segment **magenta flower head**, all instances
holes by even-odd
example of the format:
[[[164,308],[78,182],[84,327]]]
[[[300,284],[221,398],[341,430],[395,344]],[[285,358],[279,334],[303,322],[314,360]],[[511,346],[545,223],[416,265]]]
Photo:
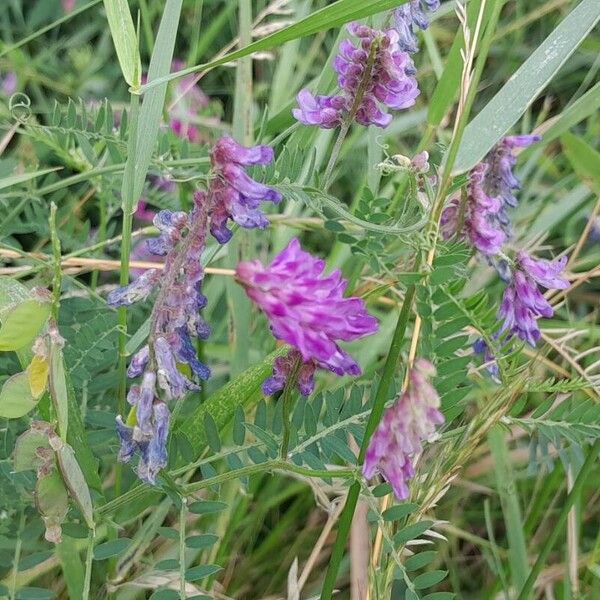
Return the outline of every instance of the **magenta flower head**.
[[[436,434],[436,427],[445,421],[440,409],[440,397],[429,381],[437,373],[432,364],[423,359],[417,359],[410,371],[407,388],[393,405],[386,410],[370,441],[363,466],[363,475],[370,480],[378,471],[391,485],[398,500],[405,500],[410,495],[407,483],[415,474],[414,461],[423,451],[423,441],[433,441]]]
[[[253,180],[246,172],[245,167],[253,165],[267,165],[273,161],[273,150],[269,146],[261,145],[248,148],[240,145],[232,138],[224,137],[217,142],[211,154],[211,159],[214,175],[208,194],[212,202],[210,231],[220,244],[226,243],[233,234],[227,227],[227,223],[230,218],[243,228],[266,228],[269,222],[259,208],[261,201],[281,202],[282,196],[278,191]]]
[[[552,307],[540,291],[539,287],[550,289],[565,289],[569,287],[569,282],[561,274],[567,262],[566,256],[553,261],[533,258],[523,250],[518,253],[512,280],[505,290],[499,311],[498,316],[504,319],[500,332],[507,331],[510,338],[514,335],[527,342],[534,347],[542,335],[537,322],[540,317],[551,318],[554,313]]]
[[[378,328],[378,321],[367,313],[364,301],[360,298],[342,296],[347,284],[338,270],[324,276],[325,262],[302,250],[297,239],[293,239],[285,249],[266,268],[257,260],[239,263],[236,272],[237,279],[244,287],[247,294],[267,315],[274,336],[293,347],[287,357],[276,361],[273,376],[266,381],[262,389],[269,395],[283,388],[294,364],[299,364],[299,387],[302,394],[307,395],[312,391],[314,370],[318,367],[329,370],[338,375],[358,375],[362,372],[354,359],[338,345],[338,341],[351,341],[376,332]]]
[[[348,31],[359,39],[356,45],[351,40],[345,40],[340,44],[339,52],[334,62],[334,68],[338,74],[338,83],[341,90],[340,95],[324,96],[315,96],[307,90],[303,90],[297,95],[298,106],[293,112],[294,117],[303,124],[314,125],[327,129],[339,126],[350,116],[359,123],[366,126],[374,125],[383,128],[388,126],[393,118],[382,107],[399,110],[413,106],[419,93],[417,83],[414,77],[414,65],[409,55],[402,51],[399,45],[399,34],[394,30],[376,30],[356,22],[348,24]]]
[[[394,10],[394,18],[396,29],[400,37],[399,44],[401,49],[406,52],[415,53],[419,50],[418,41],[416,35],[417,30],[424,30],[428,28],[429,23],[426,12],[427,10],[434,11],[438,9],[440,5],[440,0],[410,0]]]

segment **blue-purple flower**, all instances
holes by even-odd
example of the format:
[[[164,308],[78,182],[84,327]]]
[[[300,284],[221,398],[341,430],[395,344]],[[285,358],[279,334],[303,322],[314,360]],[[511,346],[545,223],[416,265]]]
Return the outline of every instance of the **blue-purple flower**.
[[[360,298],[342,296],[347,284],[338,270],[324,276],[325,262],[302,250],[297,239],[293,239],[269,266],[264,266],[257,260],[240,263],[236,271],[237,280],[243,285],[248,295],[265,313],[269,319],[274,336],[293,347],[288,357],[275,361],[273,376],[266,381],[263,389],[268,395],[283,388],[295,364],[299,370],[298,381],[300,392],[307,396],[313,389],[313,374],[316,367],[329,370],[338,375],[358,375],[362,372],[355,360],[338,345],[338,341],[351,341],[376,332],[378,328],[378,320],[367,313],[364,301]]]
[[[486,172],[485,183],[486,192],[491,196],[499,199],[502,204],[497,214],[498,221],[508,234],[510,231],[510,222],[506,209],[510,207],[514,208],[519,204],[514,192],[519,190],[521,186],[519,179],[514,175],[513,170],[517,160],[514,150],[520,148],[524,148],[540,140],[542,136],[530,134],[506,137],[490,151],[485,160],[489,167]]]
[[[397,111],[413,106],[419,93],[412,60],[406,52],[401,51],[398,32],[392,29],[381,31],[355,22],[348,25],[349,32],[360,39],[356,46],[351,40],[344,40],[340,45],[338,54],[334,61],[334,68],[338,74],[338,83],[341,90],[340,94],[329,96],[315,96],[307,90],[303,90],[297,95],[298,107],[293,110],[294,118],[307,125],[317,125],[326,129],[337,127],[343,123],[345,119],[352,118],[362,125],[369,126],[387,127],[393,118],[385,111],[384,106]]]
[[[509,337],[515,335],[534,347],[542,335],[537,322],[540,317],[548,318],[552,317],[554,312],[552,307],[540,291],[540,287],[548,289],[565,289],[569,287],[569,282],[561,274],[567,262],[566,256],[553,261],[533,258],[524,251],[519,251],[512,279],[505,291],[499,311],[499,316],[503,321],[500,332],[507,332]]]
[[[232,236],[226,225],[229,218],[244,227],[264,227],[268,222],[259,209],[260,202],[266,200],[277,202],[281,200],[279,192],[253,180],[245,171],[246,166],[271,163],[274,151],[268,146],[243,147],[230,138],[221,138],[211,153],[213,172],[208,190],[195,192],[193,209],[189,213],[164,210],[154,215],[153,222],[159,231],[159,236],[147,240],[147,248],[154,255],[164,257],[164,270],[150,269],[127,286],[113,291],[108,298],[108,303],[115,308],[147,298],[155,289],[157,293],[151,315],[148,342],[133,356],[128,369],[129,378],[142,377],[141,385],[132,385],[127,396],[133,411],[125,424],[119,416],[116,427],[121,440],[120,460],[129,461],[135,453],[139,454],[138,477],[154,485],[157,472],[165,466],[167,458],[166,446],[169,418],[168,402],[183,398],[190,391],[198,390],[200,382],[210,377],[210,369],[198,359],[194,341],[207,339],[211,329],[200,313],[208,301],[202,292],[204,272],[201,261],[209,229],[222,244]],[[181,369],[182,364],[190,370]]]
[[[261,202],[268,201],[278,204],[283,198],[278,191],[254,180],[246,173],[245,167],[253,165],[267,165],[273,161],[273,149],[265,144],[248,148],[240,145],[232,138],[224,137],[217,142],[211,154],[211,161],[213,169],[213,177],[208,194],[211,199],[210,231],[220,244],[227,243],[233,234],[226,225],[230,219],[245,228],[266,228],[269,222],[259,208]]]
[[[467,239],[474,248],[486,256],[492,256],[498,254],[506,240],[506,233],[499,225],[497,216],[502,207],[500,199],[487,194],[483,188],[483,184],[488,167],[486,163],[480,163],[470,171],[466,197],[463,206],[461,200],[457,198],[453,199],[443,213],[441,220],[441,227],[442,235],[447,239],[456,234],[459,227],[461,227],[460,236]],[[462,220],[462,224],[458,221]]]
[[[416,53],[419,48],[417,37],[417,31],[427,29],[429,24],[426,11],[436,11],[440,5],[440,0],[410,0],[394,10],[394,21],[396,30],[399,34],[399,45],[402,50],[409,53]]]
[[[430,382],[437,372],[432,364],[424,359],[417,359],[410,370],[407,388],[393,405],[386,410],[370,441],[363,466],[363,474],[368,480],[378,472],[390,483],[397,498],[403,500],[409,497],[408,481],[415,476],[415,460],[423,451],[423,441],[433,441],[436,435],[436,427],[444,423],[444,417],[440,411],[440,397]]]

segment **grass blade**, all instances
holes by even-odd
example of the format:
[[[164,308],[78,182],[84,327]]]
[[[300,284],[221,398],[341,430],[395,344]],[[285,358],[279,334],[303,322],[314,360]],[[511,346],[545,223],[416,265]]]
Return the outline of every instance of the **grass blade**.
[[[557,73],[560,68],[578,47],[600,18],[600,3],[596,0],[583,0],[554,30],[476,117],[466,127],[454,168],[455,173],[461,173],[471,168],[486,155],[491,148],[500,140],[519,119]]]

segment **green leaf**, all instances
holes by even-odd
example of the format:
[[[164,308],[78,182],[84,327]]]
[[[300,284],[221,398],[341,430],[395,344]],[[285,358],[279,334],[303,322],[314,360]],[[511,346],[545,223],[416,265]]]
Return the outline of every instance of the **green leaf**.
[[[58,461],[62,475],[71,496],[77,504],[89,528],[93,530],[94,524],[93,505],[89,489],[82,471],[76,458],[73,450],[68,444],[64,443],[56,450]]]
[[[179,569],[179,560],[175,559],[167,559],[160,561],[153,567],[157,570],[168,571],[175,571]]]
[[[220,452],[221,448],[221,443],[218,429],[213,418],[207,412],[204,416],[204,425],[208,444],[211,450],[216,453]]]
[[[185,574],[185,579],[190,582],[200,580],[212,575],[222,570],[222,567],[215,565],[202,565],[187,570]]]
[[[134,88],[138,88],[141,82],[141,76],[142,72],[140,55],[139,55],[137,35],[129,8],[127,0],[104,0],[104,5],[111,34],[117,55],[125,81]]]
[[[404,566],[407,571],[414,571],[422,568],[431,562],[435,559],[437,555],[437,551],[425,551],[414,555],[406,559]]]
[[[211,69],[257,52],[270,49],[299,38],[309,36],[333,28],[338,27],[348,22],[364,18],[385,11],[403,4],[409,0],[372,0],[368,2],[361,0],[339,0],[332,4],[314,12],[307,17],[272,34],[266,36],[240,49],[227,54],[222,57],[211,62],[188,68],[150,82],[141,87],[141,91],[145,92],[155,86],[197,71],[206,71]]]
[[[595,194],[600,195],[600,153],[581,138],[569,133],[565,133],[560,139],[563,148],[568,159],[578,176],[588,183]]]
[[[227,509],[228,505],[226,503],[218,501],[199,501],[192,503],[189,507],[189,511],[195,514],[206,514],[220,512]]]
[[[13,351],[18,350],[29,344],[31,344],[46,322],[50,314],[51,306],[49,302],[42,302],[32,299],[17,305],[4,316],[2,327],[0,330],[0,351]]]
[[[61,536],[61,525],[66,517],[69,508],[68,493],[61,476],[57,470],[52,466],[50,472],[38,478],[35,490],[35,499],[37,508],[43,518],[46,528],[46,539],[55,543],[59,543]]]
[[[69,417],[68,402],[68,395],[62,350],[57,344],[52,343],[50,350],[50,362],[49,385],[50,394],[57,417],[58,423],[58,429],[60,436],[66,439],[68,430],[68,421]]]
[[[489,151],[509,130],[516,123],[554,77],[560,68],[573,53],[600,19],[600,3],[596,0],[582,0],[520,67],[517,71],[494,97],[466,127],[454,167],[456,173],[467,171],[483,158]]]
[[[185,541],[186,546],[190,548],[202,549],[208,548],[212,546],[217,542],[219,538],[217,535],[209,534],[203,534],[205,535],[189,536]]]
[[[34,408],[38,401],[32,397],[28,376],[26,372],[21,372],[12,376],[4,382],[0,395],[0,417],[10,419],[22,417]]]
[[[16,596],[15,595],[16,600],[52,600],[55,596],[54,592],[43,588],[33,587],[24,587],[17,591]]]
[[[120,555],[129,547],[131,540],[128,538],[118,538],[118,539],[100,544],[94,548],[94,560],[103,560]]]
[[[187,437],[196,454],[200,453],[207,444],[207,437],[204,422],[204,414],[210,414],[218,429],[222,430],[231,420],[238,406],[247,407],[262,398],[261,387],[263,380],[271,374],[273,361],[277,357],[287,352],[287,348],[283,347],[272,354],[259,364],[252,366],[213,394],[202,404],[196,410],[183,424],[180,431]]]
[[[418,505],[414,503],[406,503],[393,506],[382,513],[382,517],[384,521],[394,521],[399,520],[404,518],[408,515],[414,512],[418,507]]]
[[[439,570],[435,570],[425,573],[421,574],[414,579],[413,583],[416,589],[425,589],[433,586],[441,582],[447,575],[447,571]]]
[[[453,600],[457,596],[453,593],[449,592],[435,592],[426,596],[421,600]]]
[[[26,182],[39,177],[58,170],[62,170],[62,167],[57,167],[55,168],[50,168],[38,171],[27,173],[6,177],[0,179],[0,190],[6,188],[10,187],[17,184]]]
[[[430,528],[434,522],[431,521],[423,521],[409,525],[400,530],[394,537],[394,542],[398,545],[402,545],[409,541],[417,538]]]
[[[144,96],[139,117],[141,125],[138,129],[135,164],[135,173],[133,185],[133,197],[137,198],[141,196],[148,169],[160,126],[167,88],[167,84],[165,83],[149,90]],[[163,13],[151,58],[148,73],[148,81],[151,82],[170,73],[182,4],[182,0],[167,0]],[[136,209],[134,204],[132,211]]]
[[[178,592],[170,589],[163,589],[155,591],[150,597],[150,600],[180,600],[180,596]]]
[[[37,448],[50,448],[47,432],[46,434],[38,429],[29,429],[19,436],[15,443],[13,458],[13,468],[14,472],[37,469],[41,465],[43,461],[37,454]]]

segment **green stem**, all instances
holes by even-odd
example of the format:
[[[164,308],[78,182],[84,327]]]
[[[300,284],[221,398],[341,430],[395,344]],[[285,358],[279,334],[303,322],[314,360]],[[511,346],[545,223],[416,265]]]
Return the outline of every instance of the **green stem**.
[[[370,439],[380,420],[384,410],[388,392],[392,382],[399,359],[416,291],[415,285],[410,285],[407,290],[398,319],[379,385],[377,389],[373,407],[368,419],[358,458],[359,466],[363,463]],[[345,505],[340,517],[337,535],[321,592],[321,600],[331,600],[338,572],[346,546],[352,522],[360,493],[360,482],[356,481],[350,488]]]
[[[187,596],[186,594],[185,575],[186,570],[185,553],[186,520],[187,516],[187,499],[184,497],[181,498],[181,504],[179,522],[179,566],[180,588],[180,600],[186,600]]]
[[[82,600],[88,600],[90,591],[91,579],[93,560],[93,554],[95,534],[95,530],[90,530],[88,536],[86,550],[85,572],[84,577],[84,583],[82,593]]]
[[[532,597],[531,593],[537,578],[544,566],[547,558],[562,532],[570,511],[581,492],[595,464],[595,460],[600,452],[600,440],[597,440],[592,447],[578,475],[570,492],[562,505],[558,519],[554,527],[546,539],[525,583],[519,593],[517,600],[527,600]]]
[[[53,292],[52,313],[55,320],[58,321],[60,302],[62,280],[61,257],[61,245],[57,230],[56,221],[57,205],[52,201],[50,208],[49,226],[50,230],[53,256],[53,277],[52,286]]]
[[[129,264],[131,249],[133,210],[136,200],[133,196],[134,190],[136,153],[137,145],[137,130],[139,114],[139,95],[131,94],[129,122],[128,158],[125,167],[122,189],[123,204],[122,202],[123,216],[121,254],[120,285],[125,287],[129,282]],[[125,409],[126,391],[126,376],[127,360],[125,349],[127,338],[127,307],[121,307],[118,312],[120,329],[119,336],[119,354],[118,377],[119,386],[118,401],[118,413],[122,414]]]
[[[288,377],[283,391],[281,397],[283,416],[282,414],[283,428],[282,439],[280,456],[283,461],[288,460],[288,455],[290,435],[290,420],[291,406],[298,380],[298,376],[301,365],[301,357],[299,356],[294,360],[294,364]]]
[[[234,470],[197,482],[183,486],[178,486],[178,491],[188,495],[203,489],[235,479],[269,471],[277,471],[288,472],[307,477],[326,479],[354,479],[358,475],[354,469],[332,469],[314,470],[299,466],[293,463],[281,460],[272,460],[263,463],[250,465]],[[95,512],[100,516],[112,513],[124,506],[130,504],[146,494],[149,488],[145,485],[141,484],[126,493],[99,507]],[[163,492],[159,489],[152,489],[156,492]]]
[[[25,509],[22,507],[20,516],[18,534],[15,546],[14,558],[13,560],[12,575],[10,591],[10,600],[14,600],[16,596],[17,578],[21,553],[22,543],[21,535],[25,525]]]

